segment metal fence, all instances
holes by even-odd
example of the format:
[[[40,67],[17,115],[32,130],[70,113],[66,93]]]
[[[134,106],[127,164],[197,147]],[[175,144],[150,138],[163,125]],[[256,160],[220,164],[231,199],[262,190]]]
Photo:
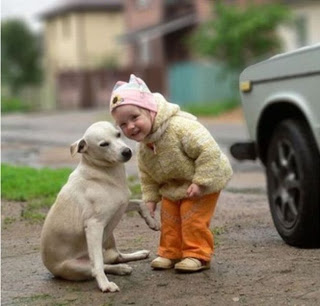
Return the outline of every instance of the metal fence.
[[[238,96],[237,86],[238,76],[236,73],[227,72],[221,63],[213,62],[182,62],[170,66],[168,73],[168,86],[170,101],[177,103],[184,106],[195,103],[204,104],[224,101],[237,98]]]

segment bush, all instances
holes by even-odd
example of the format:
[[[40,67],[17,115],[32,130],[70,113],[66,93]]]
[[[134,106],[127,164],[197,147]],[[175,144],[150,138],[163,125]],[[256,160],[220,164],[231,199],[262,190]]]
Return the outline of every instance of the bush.
[[[12,98],[2,97],[1,100],[1,111],[2,113],[21,112],[27,112],[31,110],[31,105],[17,98]]]

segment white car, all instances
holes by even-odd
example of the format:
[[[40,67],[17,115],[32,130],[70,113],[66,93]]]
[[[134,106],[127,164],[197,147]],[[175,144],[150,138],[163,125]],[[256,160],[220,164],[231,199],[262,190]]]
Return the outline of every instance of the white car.
[[[320,44],[303,48],[294,51],[278,55],[245,69],[240,76],[240,90],[243,109],[251,141],[231,145],[231,154],[239,160],[259,158],[266,168],[268,196],[272,217],[277,230],[284,241],[291,245],[301,247],[320,247],[320,242]]]

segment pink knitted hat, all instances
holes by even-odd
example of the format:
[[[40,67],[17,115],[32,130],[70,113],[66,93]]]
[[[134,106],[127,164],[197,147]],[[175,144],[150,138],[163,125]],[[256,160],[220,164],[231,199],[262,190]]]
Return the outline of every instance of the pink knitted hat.
[[[112,92],[111,96],[110,105],[110,113],[116,108],[123,105],[134,105],[151,111],[157,113],[157,105],[154,97],[147,86],[143,80],[139,78],[132,74],[131,73],[129,82],[118,81],[115,85]]]

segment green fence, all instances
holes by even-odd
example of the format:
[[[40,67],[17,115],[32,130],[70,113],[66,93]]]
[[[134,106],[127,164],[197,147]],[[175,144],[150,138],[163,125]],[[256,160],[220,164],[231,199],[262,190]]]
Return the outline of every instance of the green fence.
[[[203,104],[210,103],[219,103],[233,99],[237,99],[238,97],[237,85],[238,75],[226,72],[221,64],[214,62],[207,63],[199,62],[182,62],[170,66],[168,75],[169,81],[169,91],[170,101],[184,106],[195,103]]]

